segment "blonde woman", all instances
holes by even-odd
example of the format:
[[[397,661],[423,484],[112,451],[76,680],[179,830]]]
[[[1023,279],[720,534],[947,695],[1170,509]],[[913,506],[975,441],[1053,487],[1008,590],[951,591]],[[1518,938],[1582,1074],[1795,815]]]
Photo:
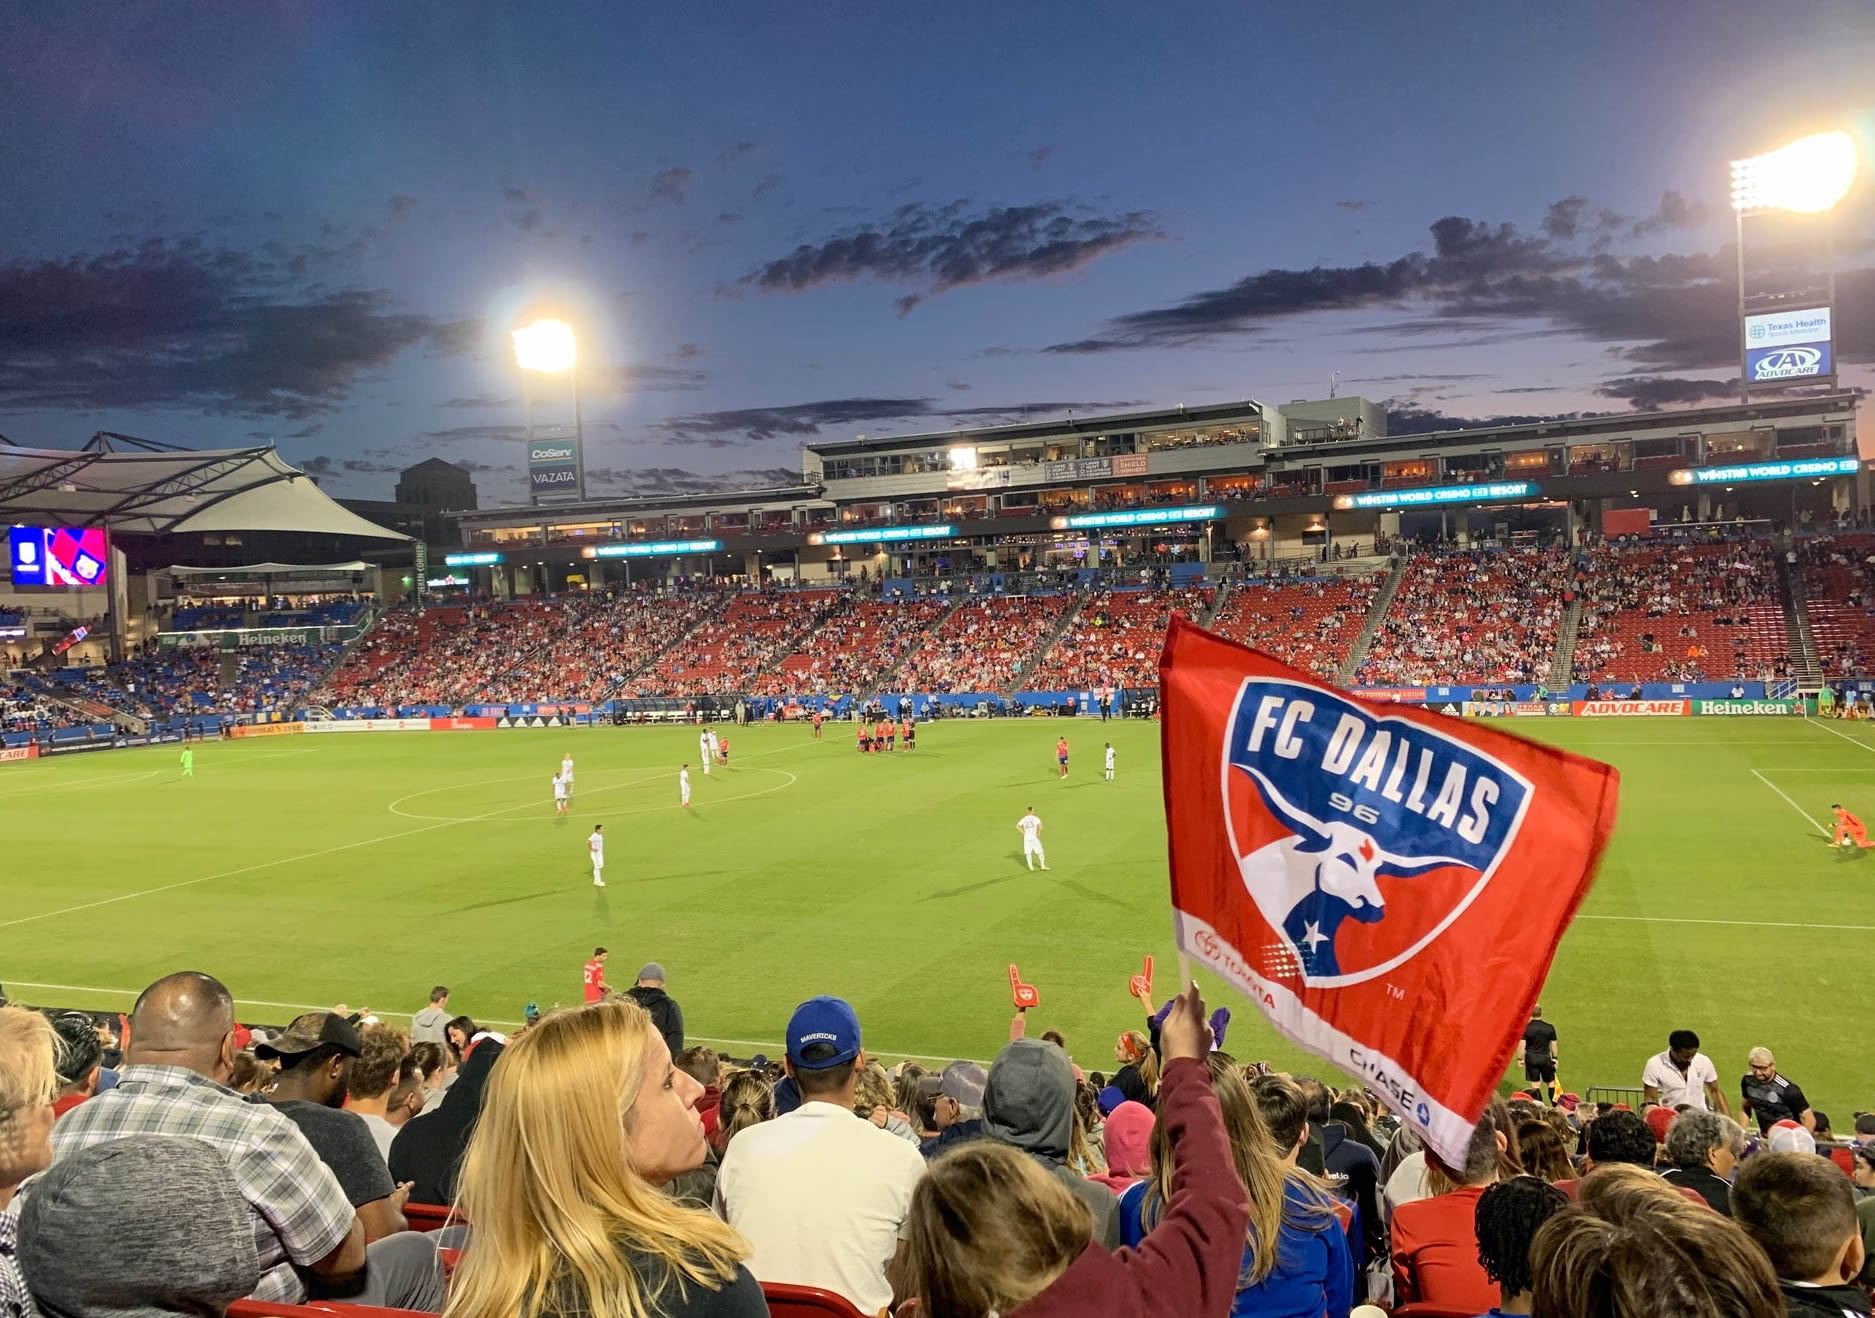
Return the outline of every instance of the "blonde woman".
[[[54,1120],[53,1105],[60,1088],[56,1062],[57,1037],[45,1015],[25,1008],[0,1007],[0,1312],[11,1312],[16,1296],[26,1314],[34,1311],[16,1260],[17,1218],[5,1212],[20,1182],[51,1165],[50,1135]]]
[[[860,1078],[855,1100],[855,1112],[875,1125],[914,1144],[919,1142],[918,1135],[902,1111],[896,1109],[894,1086],[880,1063],[869,1061]]]
[[[1119,1035],[1115,1049],[1115,1060],[1121,1064],[1110,1084],[1120,1090],[1127,1100],[1141,1103],[1150,1109],[1155,1108],[1161,1077],[1160,1058],[1146,1032],[1129,1031]]]
[[[703,1087],[677,1068],[647,1012],[626,998],[552,1015],[511,1043],[489,1075],[481,1112],[458,1182],[459,1206],[474,1228],[444,1311],[448,1318],[750,1318],[768,1313],[758,1285],[741,1261],[749,1252],[740,1235],[706,1212],[683,1207],[660,1193],[659,1187],[703,1162],[707,1145],[696,1107]]]
[[[1280,1077],[1262,1077],[1255,1095],[1235,1065],[1213,1053],[1208,1064],[1230,1142],[1232,1162],[1251,1206],[1237,1291],[1230,1313],[1275,1318],[1345,1318],[1352,1304],[1354,1268],[1347,1240],[1326,1185],[1294,1163],[1306,1135],[1306,1100],[1296,1085]],[[1172,1196],[1173,1150],[1162,1126],[1155,1126],[1151,1142],[1152,1176],[1121,1196],[1122,1243],[1134,1247],[1159,1223]],[[1266,1119],[1265,1105],[1284,1115]]]
[[[745,1070],[732,1073],[722,1088],[715,1148],[719,1154],[726,1150],[731,1140],[744,1129],[775,1118],[777,1114],[773,1084],[759,1071]]]

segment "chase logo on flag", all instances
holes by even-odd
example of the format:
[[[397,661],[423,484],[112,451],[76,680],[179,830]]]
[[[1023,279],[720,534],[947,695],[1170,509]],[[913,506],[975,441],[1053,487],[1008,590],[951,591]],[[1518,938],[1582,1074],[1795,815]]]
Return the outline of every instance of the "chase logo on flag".
[[[1242,683],[1226,726],[1222,771],[1227,831],[1245,888],[1279,941],[1250,952],[1261,974],[1318,988],[1358,984],[1399,966],[1427,947],[1483,892],[1516,836],[1533,794],[1530,781],[1497,758],[1406,718],[1378,715],[1331,690],[1299,682],[1253,676]]]

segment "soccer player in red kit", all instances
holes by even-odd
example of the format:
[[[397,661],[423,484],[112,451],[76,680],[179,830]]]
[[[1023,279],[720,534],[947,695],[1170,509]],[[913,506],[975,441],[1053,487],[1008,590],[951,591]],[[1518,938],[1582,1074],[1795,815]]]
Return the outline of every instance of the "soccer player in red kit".
[[[821,740],[823,736],[823,711],[817,707],[812,716],[813,740]]]
[[[1832,804],[1836,826],[1832,845],[1839,846],[1851,838],[1858,847],[1866,849],[1873,845],[1868,840],[1866,826],[1859,818],[1838,804]]]
[[[604,965],[609,952],[603,945],[595,948],[594,956],[585,963],[583,971],[584,1000],[588,1003],[601,1001],[609,990],[604,978]]]

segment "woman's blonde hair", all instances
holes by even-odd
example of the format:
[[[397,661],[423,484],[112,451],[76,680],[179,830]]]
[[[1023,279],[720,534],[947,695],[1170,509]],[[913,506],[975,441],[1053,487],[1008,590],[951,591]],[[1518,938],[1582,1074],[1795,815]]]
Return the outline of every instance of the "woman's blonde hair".
[[[916,1186],[906,1220],[906,1284],[921,1301],[920,1313],[935,1318],[981,1318],[1010,1312],[1051,1285],[1088,1246],[1092,1238],[1091,1214],[1066,1186],[1029,1157],[997,1142],[975,1139],[934,1160]]]
[[[749,1070],[732,1073],[722,1086],[719,1101],[717,1147],[719,1152],[726,1150],[731,1139],[743,1130],[776,1117],[776,1108],[773,1085],[761,1072]]]
[[[527,1318],[539,1314],[578,1314],[585,1318],[648,1318],[677,1304],[666,1292],[694,1284],[714,1290],[731,1280],[750,1247],[734,1230],[707,1212],[680,1206],[628,1164],[626,1141],[645,1074],[652,1030],[649,1014],[627,998],[555,1014],[510,1044],[489,1074],[480,1115],[459,1177],[458,1204],[474,1228],[444,1311],[452,1318]],[[630,1256],[654,1265],[643,1276]]]
[[[1262,1282],[1276,1265],[1282,1227],[1286,1223],[1304,1232],[1322,1232],[1337,1221],[1328,1187],[1308,1172],[1285,1161],[1286,1150],[1278,1148],[1254,1095],[1237,1066],[1213,1053],[1208,1061],[1214,1091],[1220,1104],[1236,1171],[1251,1203],[1247,1237],[1248,1256],[1238,1282],[1238,1290]],[[1167,1122],[1154,1124],[1151,1140],[1152,1174],[1141,1208],[1144,1227],[1149,1231],[1158,1221],[1170,1196],[1174,1154]]]
[[[1125,1050],[1136,1069],[1145,1092],[1150,1096],[1156,1097],[1160,1086],[1161,1070],[1159,1059],[1147,1035],[1139,1031],[1130,1031],[1121,1036]]]
[[[855,1113],[864,1118],[869,1118],[876,1109],[884,1108],[889,1115],[893,1111],[895,1095],[892,1084],[883,1067],[875,1061],[870,1061],[860,1073],[855,1098]]]
[[[54,1100],[61,1090],[57,1070],[57,1036],[46,1016],[28,1008],[0,1006],[0,1163],[11,1164],[21,1151],[15,1147],[23,1138],[22,1115]]]

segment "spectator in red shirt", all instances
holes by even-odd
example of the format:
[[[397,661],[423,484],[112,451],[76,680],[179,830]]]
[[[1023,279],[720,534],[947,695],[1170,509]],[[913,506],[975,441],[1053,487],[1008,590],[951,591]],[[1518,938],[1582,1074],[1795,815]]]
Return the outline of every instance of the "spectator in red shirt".
[[[601,1001],[609,990],[604,978],[604,963],[608,955],[608,949],[600,945],[583,967],[584,1000],[589,1003]]]
[[[1480,1261],[1475,1221],[1478,1204],[1486,1189],[1499,1180],[1500,1160],[1506,1153],[1507,1141],[1488,1112],[1475,1128],[1462,1169],[1438,1167],[1458,1187],[1430,1198],[1399,1205],[1391,1222],[1392,1255],[1396,1297],[1401,1303],[1420,1301],[1445,1308],[1485,1314],[1500,1296]],[[1426,1152],[1429,1167],[1437,1164],[1431,1149]]]

